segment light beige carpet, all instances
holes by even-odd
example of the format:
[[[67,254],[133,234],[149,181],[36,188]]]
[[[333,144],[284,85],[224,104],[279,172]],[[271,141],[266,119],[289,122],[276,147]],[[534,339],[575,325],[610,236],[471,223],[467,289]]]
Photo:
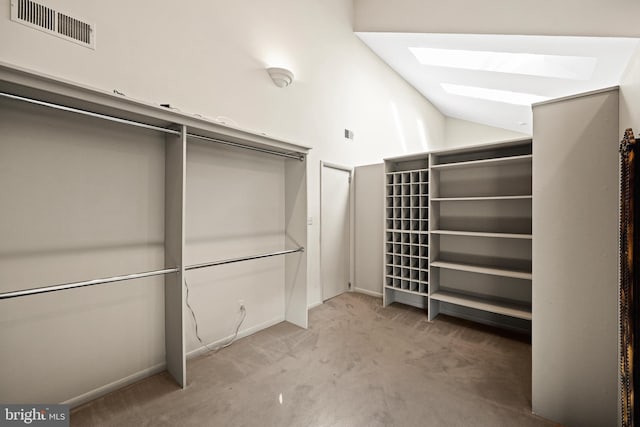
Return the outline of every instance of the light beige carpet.
[[[72,410],[71,421],[72,426],[447,426],[548,426],[555,425],[531,415],[531,347],[528,338],[445,316],[429,323],[423,311],[397,304],[382,309],[380,299],[348,292],[310,311],[310,326],[307,331],[284,322],[239,341],[219,352],[188,361],[188,387],[180,391],[166,373],[154,376]]]

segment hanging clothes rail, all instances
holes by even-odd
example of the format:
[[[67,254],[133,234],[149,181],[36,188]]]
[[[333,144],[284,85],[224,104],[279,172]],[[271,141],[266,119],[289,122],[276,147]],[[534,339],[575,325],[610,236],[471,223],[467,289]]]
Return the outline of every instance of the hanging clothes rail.
[[[134,126],[158,131],[170,134],[181,135],[180,131],[147,124],[143,123],[92,112],[42,101],[6,93],[0,93],[0,96],[33,104],[55,109],[79,114],[110,121]]]
[[[152,271],[112,277],[96,279],[87,281],[67,283],[44,287],[34,288],[23,290],[0,293],[0,300],[45,293],[76,288],[116,282],[134,279],[142,278],[179,272],[180,268],[170,268],[168,269],[156,270]]]
[[[191,270],[210,267],[227,264],[244,261],[263,258],[282,255],[299,252],[304,252],[304,247],[300,247],[295,249],[276,252],[265,254],[222,260],[186,266],[184,270]]]
[[[21,101],[58,110],[70,112],[100,119],[162,132],[175,135],[181,135],[180,131],[176,130],[125,119],[75,108],[38,100],[21,96],[0,92],[0,97]],[[209,142],[217,143],[283,157],[295,159],[302,161],[304,160],[304,155],[298,152],[286,153],[253,146],[195,134],[187,132],[187,136],[196,139]]]
[[[297,153],[284,153],[272,150],[270,150],[238,143],[226,141],[214,138],[207,137],[190,133],[187,133],[187,136],[195,139],[232,146],[260,152],[279,156],[289,158],[296,159],[300,161],[304,161],[304,155]]]

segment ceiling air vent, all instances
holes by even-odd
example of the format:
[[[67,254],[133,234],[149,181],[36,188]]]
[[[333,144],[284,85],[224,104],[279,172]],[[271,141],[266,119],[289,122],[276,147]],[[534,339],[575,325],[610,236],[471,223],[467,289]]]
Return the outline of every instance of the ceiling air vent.
[[[91,24],[30,0],[12,0],[11,5],[11,19],[14,21],[64,39],[90,48],[95,49],[95,25]]]

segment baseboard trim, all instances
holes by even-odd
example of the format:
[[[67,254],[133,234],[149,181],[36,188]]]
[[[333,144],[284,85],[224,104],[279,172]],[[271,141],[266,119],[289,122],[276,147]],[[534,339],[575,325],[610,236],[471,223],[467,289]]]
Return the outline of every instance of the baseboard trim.
[[[97,388],[62,402],[60,404],[68,405],[72,408],[76,407],[114,391],[139,381],[150,376],[157,374],[166,370],[166,363],[161,363],[142,370],[123,378]]]
[[[320,302],[316,302],[309,305],[308,306],[308,310],[310,310],[323,304],[323,303],[321,300]]]
[[[284,316],[278,316],[278,317],[243,330],[240,330],[236,339],[239,339],[253,334],[257,332],[285,321]],[[186,353],[187,360],[204,354],[210,351],[204,346],[200,346]],[[231,339],[233,337],[233,333],[231,335],[215,341],[206,344],[211,348],[215,348]]]
[[[128,376],[92,390],[62,402],[61,404],[69,405],[71,409],[76,407],[134,383],[153,375],[157,374],[166,370],[166,363],[161,363],[139,371]],[[237,339],[242,338],[277,324],[285,320],[283,315],[278,317],[246,329],[239,331]],[[190,351],[186,355],[187,359],[191,359],[209,351],[203,346]],[[229,340],[234,335],[230,335],[226,337],[208,344],[209,347],[215,347]]]
[[[378,292],[365,289],[356,287],[354,290],[354,292],[360,293],[375,297],[380,298],[384,297],[383,296],[383,294]]]

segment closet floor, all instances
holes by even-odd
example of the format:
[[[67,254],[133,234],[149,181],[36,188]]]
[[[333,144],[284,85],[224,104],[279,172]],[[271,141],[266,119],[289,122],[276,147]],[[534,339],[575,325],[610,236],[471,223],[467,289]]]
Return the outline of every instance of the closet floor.
[[[345,293],[310,311],[310,327],[306,331],[284,322],[240,340],[218,353],[201,356],[188,362],[188,388],[179,390],[166,373],[153,376],[74,409],[71,415],[71,426],[437,426],[549,426],[553,424],[530,414],[531,400],[531,346],[528,338],[443,315],[430,324],[422,310],[396,304],[382,309],[380,299],[356,293]]]

